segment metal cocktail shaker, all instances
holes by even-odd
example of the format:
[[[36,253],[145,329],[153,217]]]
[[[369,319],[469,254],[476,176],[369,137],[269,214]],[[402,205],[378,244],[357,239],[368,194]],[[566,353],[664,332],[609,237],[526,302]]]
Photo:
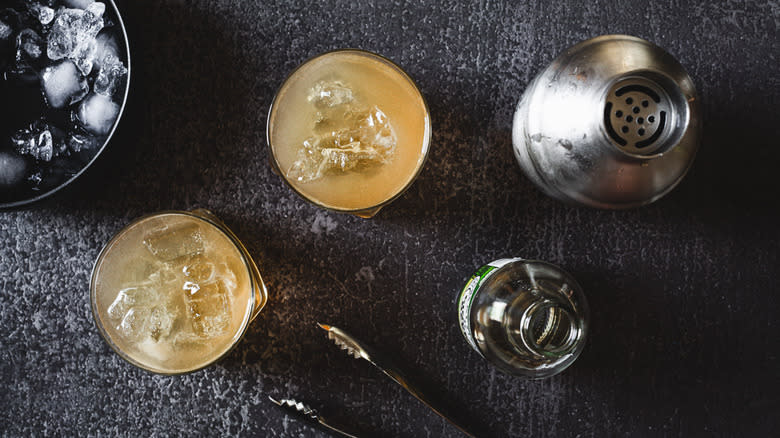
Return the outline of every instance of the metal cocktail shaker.
[[[605,35],[582,42],[566,50],[532,81],[519,102],[513,120],[513,140],[514,152],[525,174],[548,195],[567,202],[601,208],[629,208],[648,204],[660,198],[677,185],[689,169],[699,145],[701,126],[701,115],[693,82],[682,66],[669,53],[645,40],[627,35]]]

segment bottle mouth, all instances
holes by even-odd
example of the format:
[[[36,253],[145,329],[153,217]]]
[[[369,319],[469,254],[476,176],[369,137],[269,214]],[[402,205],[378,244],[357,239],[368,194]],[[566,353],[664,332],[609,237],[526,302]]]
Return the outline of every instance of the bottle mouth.
[[[581,336],[581,331],[576,319],[568,310],[552,300],[545,299],[534,303],[526,309],[521,318],[520,337],[524,347],[540,356],[551,357],[559,357],[571,353],[575,348]]]

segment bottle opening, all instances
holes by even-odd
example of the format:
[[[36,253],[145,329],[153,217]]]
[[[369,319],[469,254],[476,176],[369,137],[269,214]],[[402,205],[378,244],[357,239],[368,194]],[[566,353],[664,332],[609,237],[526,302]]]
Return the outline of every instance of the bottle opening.
[[[528,308],[523,320],[521,333],[524,343],[533,351],[541,355],[559,355],[566,354],[572,350],[579,336],[575,318],[564,308],[549,300],[536,303]]]

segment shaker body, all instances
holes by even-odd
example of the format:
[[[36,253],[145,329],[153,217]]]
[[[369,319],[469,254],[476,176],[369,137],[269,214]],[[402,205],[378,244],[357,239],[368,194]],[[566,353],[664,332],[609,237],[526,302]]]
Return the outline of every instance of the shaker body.
[[[566,50],[531,82],[518,103],[513,122],[513,147],[516,158],[526,176],[548,195],[565,202],[599,208],[619,209],[641,206],[659,199],[675,187],[687,172],[699,147],[701,118],[695,86],[681,65],[668,53],[645,40],[625,35],[607,35],[585,41]]]

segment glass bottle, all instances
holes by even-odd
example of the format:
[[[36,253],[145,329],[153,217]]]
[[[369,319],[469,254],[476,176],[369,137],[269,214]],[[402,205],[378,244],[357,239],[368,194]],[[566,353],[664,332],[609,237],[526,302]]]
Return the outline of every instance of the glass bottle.
[[[589,323],[589,312],[586,300],[581,288],[572,276],[556,266],[545,262],[516,258],[497,260],[479,268],[466,284],[457,300],[460,328],[468,343],[482,356],[506,373],[534,378],[545,378],[561,372],[575,361],[584,347]]]

